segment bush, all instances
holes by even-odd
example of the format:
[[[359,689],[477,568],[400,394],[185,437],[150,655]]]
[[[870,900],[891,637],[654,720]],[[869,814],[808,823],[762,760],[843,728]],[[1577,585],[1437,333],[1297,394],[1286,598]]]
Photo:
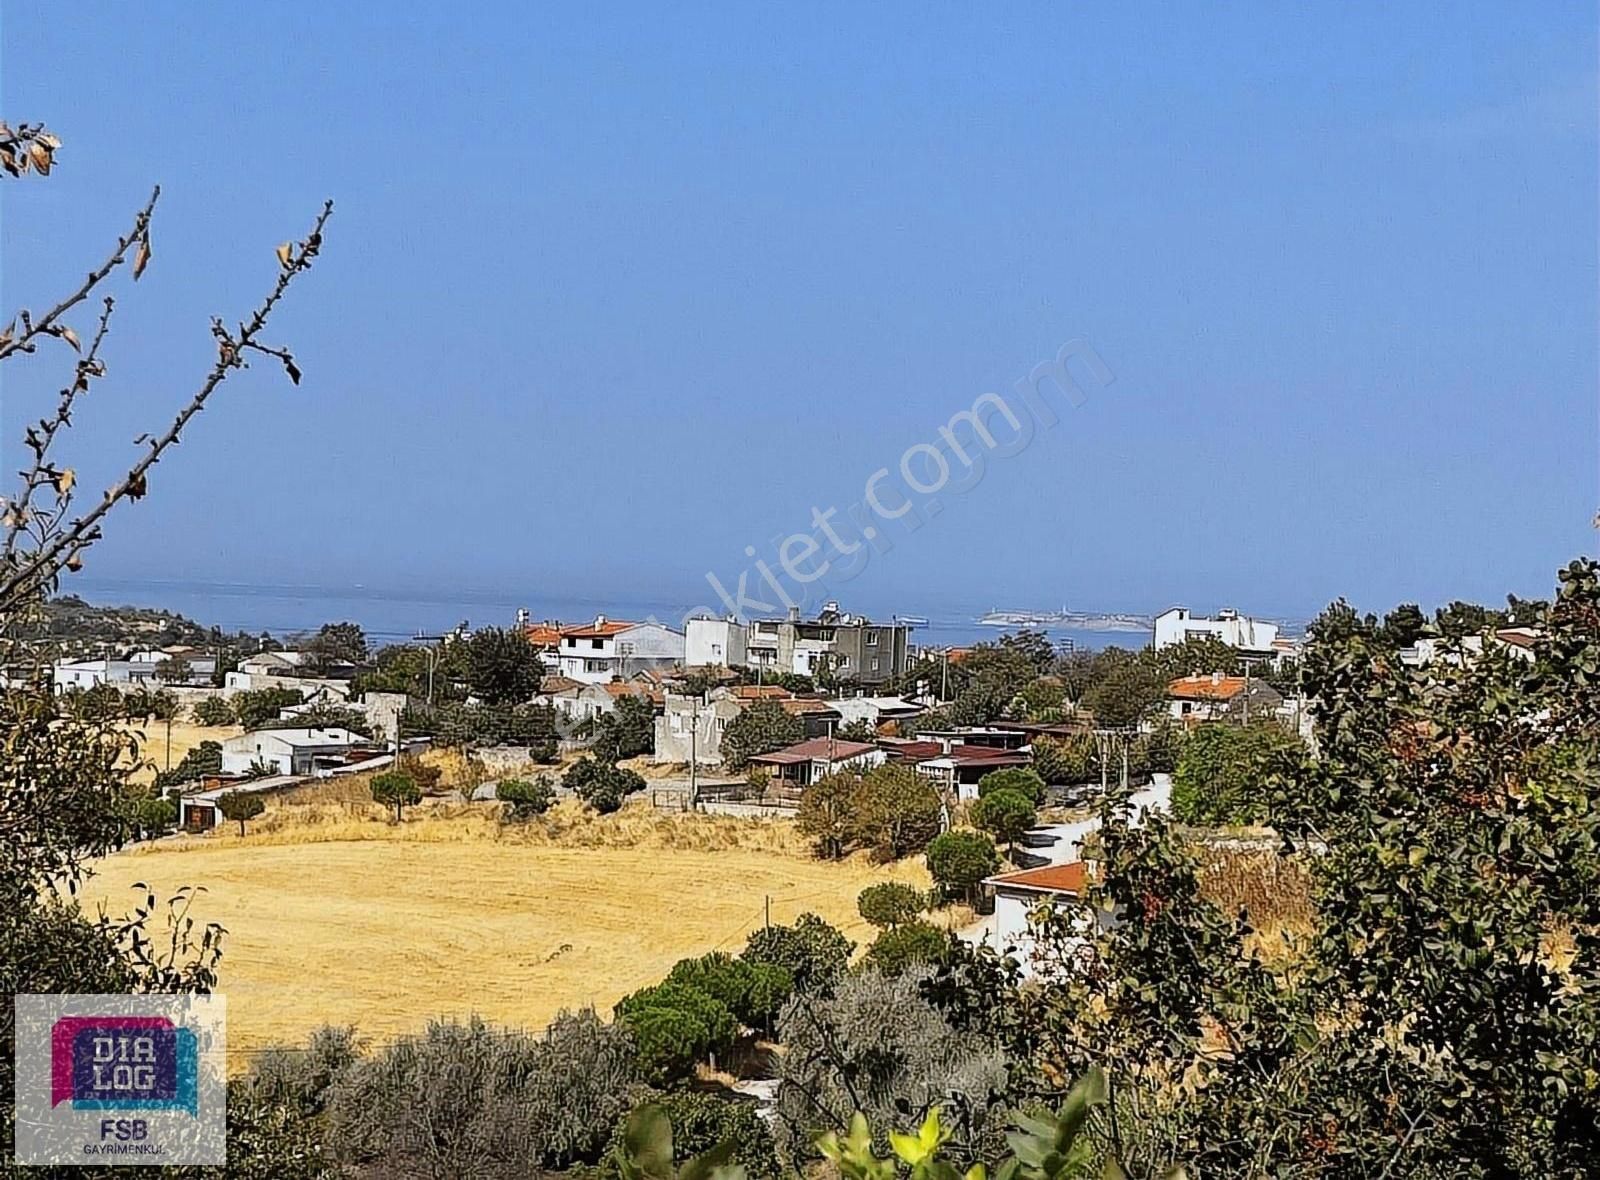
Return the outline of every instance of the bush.
[[[400,758],[399,769],[413,780],[422,794],[433,794],[440,788],[444,772],[441,766],[427,762],[412,753]]]
[[[951,831],[938,836],[929,844],[926,861],[929,871],[946,900],[974,901],[979,882],[999,871],[1000,859],[993,841],[983,834],[969,831]]]
[[[997,791],[1009,790],[1026,797],[1035,807],[1042,803],[1045,793],[1045,782],[1034,770],[1027,768],[1009,768],[991,772],[981,778],[978,784],[978,794],[981,799]]]
[[[725,1143],[732,1144],[733,1153],[730,1164],[740,1166],[751,1180],[776,1180],[781,1171],[772,1134],[752,1101],[708,1093],[683,1090],[649,1098],[648,1103],[661,1107],[671,1124],[674,1163],[679,1164]],[[614,1151],[622,1147],[627,1121],[625,1117],[618,1122],[601,1168],[602,1174],[609,1179],[621,1175],[614,1158]]]
[[[601,814],[609,814],[619,810],[627,796],[645,790],[646,782],[638,773],[586,756],[570,767],[563,779],[563,784],[596,811]]]
[[[138,799],[134,806],[134,822],[140,833],[146,837],[160,835],[168,831],[176,821],[178,813],[177,805],[167,798],[155,796]]]
[[[742,960],[755,964],[767,964],[787,971],[796,990],[806,993],[826,992],[844,972],[855,944],[817,915],[806,913],[799,916],[793,926],[773,925],[754,932],[741,955]]]
[[[774,700],[759,700],[743,710],[726,725],[720,744],[725,767],[730,771],[742,770],[753,756],[800,742],[805,738],[804,724],[800,719],[789,714]]]
[[[205,697],[196,702],[191,710],[194,721],[202,726],[221,726],[235,724],[235,713],[229,702],[221,697]]]
[[[475,1176],[487,1171],[518,1175],[598,1161],[615,1122],[626,1114],[640,1079],[632,1037],[625,1025],[602,1023],[592,1011],[560,1014],[542,1038],[489,1027],[480,1020],[431,1024],[425,1034],[402,1038],[385,1051],[350,1068],[335,1083],[329,1103],[330,1136],[345,1163],[384,1175]]]
[[[885,976],[897,976],[913,965],[938,963],[949,947],[950,935],[929,923],[920,920],[910,922],[882,931],[865,953],[864,964],[879,969]]]
[[[413,778],[402,770],[392,770],[376,775],[371,782],[370,789],[373,799],[380,804],[394,807],[396,820],[403,819],[403,807],[420,803],[422,792]]]
[[[324,1112],[335,1084],[359,1059],[355,1029],[325,1025],[313,1032],[305,1047],[269,1047],[258,1057],[247,1078],[255,1096],[267,1105],[286,1107],[303,1117],[317,1116]]]
[[[512,818],[519,821],[526,820],[546,812],[552,806],[555,796],[554,791],[547,779],[542,777],[533,781],[522,779],[509,779],[501,781],[496,788],[496,798],[500,801],[510,804]]]
[[[926,908],[927,899],[923,892],[901,882],[886,882],[867,887],[858,896],[858,911],[864,920],[881,929],[891,928],[912,920]]]
[[[154,782],[158,788],[167,788],[198,780],[207,775],[220,774],[222,765],[222,748],[220,743],[208,739],[186,752],[178,766],[169,771],[157,772]]]

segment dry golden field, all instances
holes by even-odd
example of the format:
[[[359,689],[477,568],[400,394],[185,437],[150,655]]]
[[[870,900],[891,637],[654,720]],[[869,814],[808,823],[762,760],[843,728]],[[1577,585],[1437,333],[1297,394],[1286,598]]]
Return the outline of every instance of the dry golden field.
[[[146,783],[152,781],[156,772],[169,766],[168,727],[165,721],[152,720],[128,723],[122,727],[138,739],[140,765],[131,777],[134,782]],[[239,726],[203,726],[184,721],[174,721],[170,728],[170,765],[176,767],[187,752],[206,740],[221,742],[242,732]]]
[[[604,1012],[625,993],[660,979],[677,959],[715,949],[737,951],[763,920],[769,895],[773,922],[788,922],[805,910],[817,912],[863,943],[872,933],[855,912],[855,897],[867,884],[890,878],[930,884],[921,863],[879,867],[863,859],[828,864],[805,857],[789,822],[657,815],[637,806],[603,819],[564,803],[542,822],[500,829],[486,809],[459,805],[420,809],[402,825],[384,822],[380,809],[326,804],[273,808],[241,839],[236,830],[127,851],[102,860],[85,893],[91,910],[102,899],[117,914],[136,898],[133,883],[144,882],[164,896],[183,884],[206,887],[192,910],[202,921],[218,921],[228,929],[219,990],[228,998],[230,1048],[247,1052],[273,1041],[297,1040],[317,1024],[352,1024],[376,1040],[421,1027],[431,1015],[479,1013],[495,1022],[541,1028],[560,1008],[593,1004]]]

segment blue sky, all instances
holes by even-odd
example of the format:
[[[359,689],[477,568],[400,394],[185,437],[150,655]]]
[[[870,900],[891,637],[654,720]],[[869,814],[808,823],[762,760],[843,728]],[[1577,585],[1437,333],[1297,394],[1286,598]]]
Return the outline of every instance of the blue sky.
[[[40,304],[83,272],[158,180],[164,188],[150,273],[123,298],[105,382],[80,420],[71,456],[91,488],[188,392],[211,356],[208,316],[238,317],[272,278],[274,244],[303,230],[324,195],[338,202],[324,256],[274,326],[307,374],[297,389],[263,365],[228,386],[91,559],[94,576],[495,590],[540,596],[709,598],[707,570],[730,584],[773,539],[860,497],[863,481],[986,391],[1005,388],[1072,338],[1090,341],[1116,379],[871,563],[838,594],[867,609],[929,610],[953,603],[1153,609],[1174,601],[1304,615],[1340,593],[1364,605],[1547,592],[1558,564],[1596,545],[1596,21],[1592,5],[1232,7],[861,7],[554,10],[519,5],[7,5],[0,26],[0,103],[8,119],[46,119],[66,141],[51,179],[3,185],[4,307]],[[35,362],[4,374],[5,464],[61,371]]]

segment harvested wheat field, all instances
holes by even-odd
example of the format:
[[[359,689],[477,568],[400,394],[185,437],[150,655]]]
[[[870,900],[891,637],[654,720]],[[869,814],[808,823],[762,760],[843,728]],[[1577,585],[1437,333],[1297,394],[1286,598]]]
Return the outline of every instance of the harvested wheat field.
[[[139,744],[138,755],[140,763],[131,776],[134,782],[151,782],[157,771],[178,765],[189,751],[208,740],[220,743],[242,732],[240,726],[204,726],[188,722],[175,721],[169,726],[163,720],[126,723],[122,728],[134,736]]]
[[[592,1004],[604,1012],[625,993],[659,980],[677,959],[715,949],[736,950],[763,921],[767,895],[774,923],[813,910],[863,943],[872,933],[855,912],[855,897],[864,886],[887,878],[929,884],[920,862],[881,867],[863,859],[828,864],[805,856],[789,823],[699,816],[664,817],[635,806],[604,820],[566,803],[542,821],[501,829],[484,810],[441,808],[396,826],[363,809],[333,806],[276,808],[261,819],[259,835],[223,834],[144,847],[103,859],[84,894],[91,909],[101,900],[116,914],[137,898],[133,883],[145,882],[163,898],[181,885],[205,886],[192,912],[228,928],[219,989],[229,1000],[229,1049],[247,1052],[275,1041],[295,1041],[323,1022],[354,1025],[378,1040],[423,1026],[431,1015],[479,1013],[495,1022],[540,1028],[562,1008]]]

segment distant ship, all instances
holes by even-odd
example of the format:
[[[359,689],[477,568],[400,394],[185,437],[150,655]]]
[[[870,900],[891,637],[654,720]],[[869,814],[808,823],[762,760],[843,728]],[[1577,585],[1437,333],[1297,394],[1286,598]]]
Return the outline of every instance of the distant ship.
[[[992,610],[976,620],[979,625],[997,627],[1030,629],[1055,627],[1088,631],[1134,632],[1150,631],[1153,627],[1153,619],[1148,616],[1124,613],[1095,613],[1071,611],[1064,607],[1057,611]]]

